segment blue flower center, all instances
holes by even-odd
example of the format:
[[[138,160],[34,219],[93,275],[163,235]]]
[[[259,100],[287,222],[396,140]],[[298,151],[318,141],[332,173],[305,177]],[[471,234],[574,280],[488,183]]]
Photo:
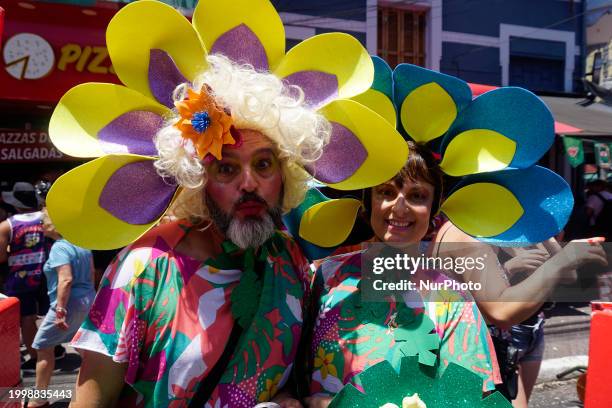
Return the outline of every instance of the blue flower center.
[[[201,111],[193,114],[191,122],[192,126],[197,132],[202,133],[206,131],[211,124],[211,120],[207,111]]]

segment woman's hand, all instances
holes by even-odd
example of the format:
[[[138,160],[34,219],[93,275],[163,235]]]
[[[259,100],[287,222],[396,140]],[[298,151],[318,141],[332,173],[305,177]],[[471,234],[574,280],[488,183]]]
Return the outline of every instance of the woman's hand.
[[[548,254],[546,251],[539,249],[528,249],[524,250],[521,250],[520,253],[511,259],[504,263],[504,267],[510,276],[512,276],[517,273],[523,272],[532,273],[544,263],[548,258]]]
[[[551,258],[550,262],[555,264],[559,269],[559,277],[563,279],[570,277],[575,280],[576,274],[576,269],[581,266],[588,263],[596,263],[602,265],[608,265],[607,256],[600,243],[606,239],[599,237],[596,238],[584,239],[570,241],[561,251]]]
[[[314,397],[309,397],[305,398],[305,401],[308,408],[327,408],[330,403],[332,399],[332,397],[326,396],[312,396]]]

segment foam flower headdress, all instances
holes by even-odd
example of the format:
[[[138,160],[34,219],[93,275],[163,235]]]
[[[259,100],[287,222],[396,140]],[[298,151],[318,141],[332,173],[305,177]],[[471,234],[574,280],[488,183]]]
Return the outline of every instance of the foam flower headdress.
[[[173,93],[179,84],[191,84],[198,75],[207,69],[207,53],[223,54],[234,62],[250,64],[259,71],[272,73],[289,85],[297,85],[303,90],[308,106],[325,116],[332,128],[331,139],[320,159],[307,169],[321,182],[339,189],[354,189],[378,184],[396,173],[408,156],[400,134],[383,119],[357,102],[347,99],[368,90],[375,72],[368,53],[354,37],[340,33],[322,34],[301,42],[285,54],[285,36],[281,18],[268,0],[239,0],[230,2],[200,0],[194,12],[192,23],[172,7],[156,1],[144,0],[126,5],[112,18],[107,30],[107,45],[114,68],[123,85],[88,83],[74,87],[62,97],[52,116],[49,130],[52,141],[61,151],[71,156],[97,158],[61,176],[54,185],[48,196],[48,208],[55,225],[64,237],[79,245],[95,249],[109,249],[129,244],[155,225],[176,198],[180,188],[175,182],[159,177],[153,164],[157,154],[153,139],[175,107]],[[223,144],[233,144],[232,126],[245,126],[211,98],[206,89],[189,89],[186,99],[176,105],[182,119],[174,125],[192,142],[198,156],[220,158]],[[339,207],[356,212],[358,204]]]
[[[474,99],[467,83],[457,78],[409,64],[400,64],[393,72],[381,58],[373,57],[376,72],[372,87],[354,99],[376,111],[406,136],[418,143],[438,144],[441,158],[440,167],[448,176],[460,178],[439,209],[461,230],[481,240],[498,245],[524,244],[541,242],[559,233],[568,220],[573,204],[571,189],[564,179],[548,169],[535,165],[554,142],[554,120],[548,108],[536,95],[522,88],[510,87],[496,89]],[[300,236],[318,246],[310,247],[321,254],[321,247],[332,247],[340,242],[331,242],[315,234],[307,234],[321,222],[310,208],[300,208]],[[311,200],[319,205],[327,198],[311,193]]]

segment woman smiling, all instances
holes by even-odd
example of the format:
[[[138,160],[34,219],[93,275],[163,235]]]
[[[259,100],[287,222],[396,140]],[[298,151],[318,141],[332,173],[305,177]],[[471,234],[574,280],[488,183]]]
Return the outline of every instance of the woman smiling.
[[[423,366],[438,367],[437,375],[441,375],[451,361],[470,370],[482,378],[484,391],[493,390],[498,379],[498,371],[484,322],[469,294],[452,290],[434,291],[409,291],[397,296],[388,296],[385,302],[367,302],[361,298],[365,282],[361,267],[363,250],[327,258],[316,271],[314,291],[318,303],[315,310],[309,376],[311,380],[309,406],[316,407],[327,406],[335,394],[346,384],[360,385],[359,373],[380,361],[387,360],[398,370],[402,356],[417,355]],[[428,150],[412,142],[408,142],[410,153],[407,163],[394,178],[365,192],[364,197],[365,214],[374,234],[371,241],[387,244],[397,250],[407,244],[418,246],[426,235],[433,215],[438,211],[442,188],[442,176],[434,158]],[[424,280],[443,283],[447,278],[438,272],[429,270],[401,277],[415,281]]]

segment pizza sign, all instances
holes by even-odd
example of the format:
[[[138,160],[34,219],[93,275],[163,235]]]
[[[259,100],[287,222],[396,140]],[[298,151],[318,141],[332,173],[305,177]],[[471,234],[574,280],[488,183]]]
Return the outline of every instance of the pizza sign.
[[[117,5],[95,7],[89,10],[91,15],[84,15],[82,7],[54,3],[36,2],[27,7],[13,6],[7,16],[11,16],[5,22],[5,28],[0,55],[1,60],[0,75],[0,99],[34,101],[38,103],[55,103],[71,88],[81,83],[90,82],[101,82],[120,83],[114,71],[105,42],[105,28],[117,9]],[[85,19],[80,25],[73,23]]]
[[[78,72],[88,72],[94,74],[115,74],[114,70],[111,64],[107,48],[103,46],[84,46],[74,43],[69,43],[62,46],[59,51],[59,56],[56,63],[55,53],[51,45],[41,36],[30,33],[20,33],[8,39],[4,46],[3,53],[5,68],[8,74],[17,80],[36,80],[44,78],[55,69],[65,72],[72,69]]]
[[[20,79],[40,79],[46,76],[53,69],[55,58],[53,50],[50,44],[43,38],[35,34],[25,33],[21,33],[12,37],[4,44],[3,55],[6,70],[13,78]]]

